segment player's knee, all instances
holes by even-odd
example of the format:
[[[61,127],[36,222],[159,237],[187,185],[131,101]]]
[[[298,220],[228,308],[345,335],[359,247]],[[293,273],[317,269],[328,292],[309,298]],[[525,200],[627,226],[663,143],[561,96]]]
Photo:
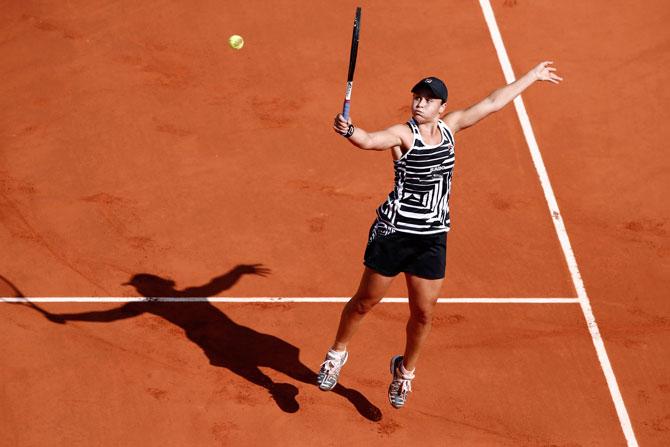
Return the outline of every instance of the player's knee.
[[[352,310],[357,313],[362,315],[366,314],[371,311],[373,307],[374,307],[378,300],[377,300],[372,297],[356,296],[350,301]]]
[[[411,313],[411,317],[415,323],[422,325],[430,325],[432,321],[433,314],[433,310],[431,306],[431,308],[418,308],[412,309]]]

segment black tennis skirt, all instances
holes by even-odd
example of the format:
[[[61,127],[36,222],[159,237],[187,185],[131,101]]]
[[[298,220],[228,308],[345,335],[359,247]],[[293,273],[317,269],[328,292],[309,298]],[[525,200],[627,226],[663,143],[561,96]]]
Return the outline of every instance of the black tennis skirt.
[[[369,238],[364,257],[364,265],[376,271],[385,276],[395,276],[401,272],[407,273],[427,279],[440,279],[445,277],[446,261],[446,248],[447,232],[425,235],[400,232],[380,220],[376,220],[370,228]]]

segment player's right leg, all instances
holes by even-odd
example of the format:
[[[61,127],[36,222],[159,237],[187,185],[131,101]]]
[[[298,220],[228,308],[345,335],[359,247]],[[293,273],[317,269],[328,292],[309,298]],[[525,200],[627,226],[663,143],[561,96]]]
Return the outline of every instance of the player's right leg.
[[[364,316],[381,300],[393,281],[393,277],[385,276],[367,267],[366,266],[358,290],[345,306],[341,314],[338,330],[333,344],[320,368],[317,378],[319,388],[326,391],[332,390],[337,383],[340,371],[348,358],[347,345],[357,330]]]
[[[358,290],[345,306],[342,312],[336,337],[332,348],[337,351],[345,351],[348,343],[351,339],[358,328],[363,318],[374,306],[380,302],[393,281],[393,277],[385,276],[365,266]]]

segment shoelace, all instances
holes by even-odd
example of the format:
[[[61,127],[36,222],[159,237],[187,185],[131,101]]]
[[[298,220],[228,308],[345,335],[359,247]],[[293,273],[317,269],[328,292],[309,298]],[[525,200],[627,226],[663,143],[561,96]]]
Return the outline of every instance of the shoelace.
[[[399,375],[394,378],[393,383],[393,390],[392,388],[393,394],[399,395],[404,401],[408,393],[412,391],[411,386],[411,380],[415,377],[413,376],[407,378],[403,378],[405,377]]]
[[[321,368],[327,376],[333,376],[337,367],[335,360],[331,359],[327,359],[321,364]]]
[[[406,379],[402,379],[401,381],[400,390],[400,395],[404,398],[402,399],[406,398],[407,394],[412,391],[411,388],[411,380]]]

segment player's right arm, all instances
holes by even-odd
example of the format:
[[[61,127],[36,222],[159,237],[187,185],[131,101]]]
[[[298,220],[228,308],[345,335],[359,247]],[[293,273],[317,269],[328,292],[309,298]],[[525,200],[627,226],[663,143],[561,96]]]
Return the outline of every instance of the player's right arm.
[[[406,147],[412,136],[409,127],[405,125],[397,124],[384,130],[373,132],[368,132],[359,127],[354,127],[353,132],[348,138],[349,142],[360,149],[381,151],[395,147]],[[346,135],[350,125],[352,124],[351,119],[345,120],[341,113],[335,117],[333,128],[339,135]]]

